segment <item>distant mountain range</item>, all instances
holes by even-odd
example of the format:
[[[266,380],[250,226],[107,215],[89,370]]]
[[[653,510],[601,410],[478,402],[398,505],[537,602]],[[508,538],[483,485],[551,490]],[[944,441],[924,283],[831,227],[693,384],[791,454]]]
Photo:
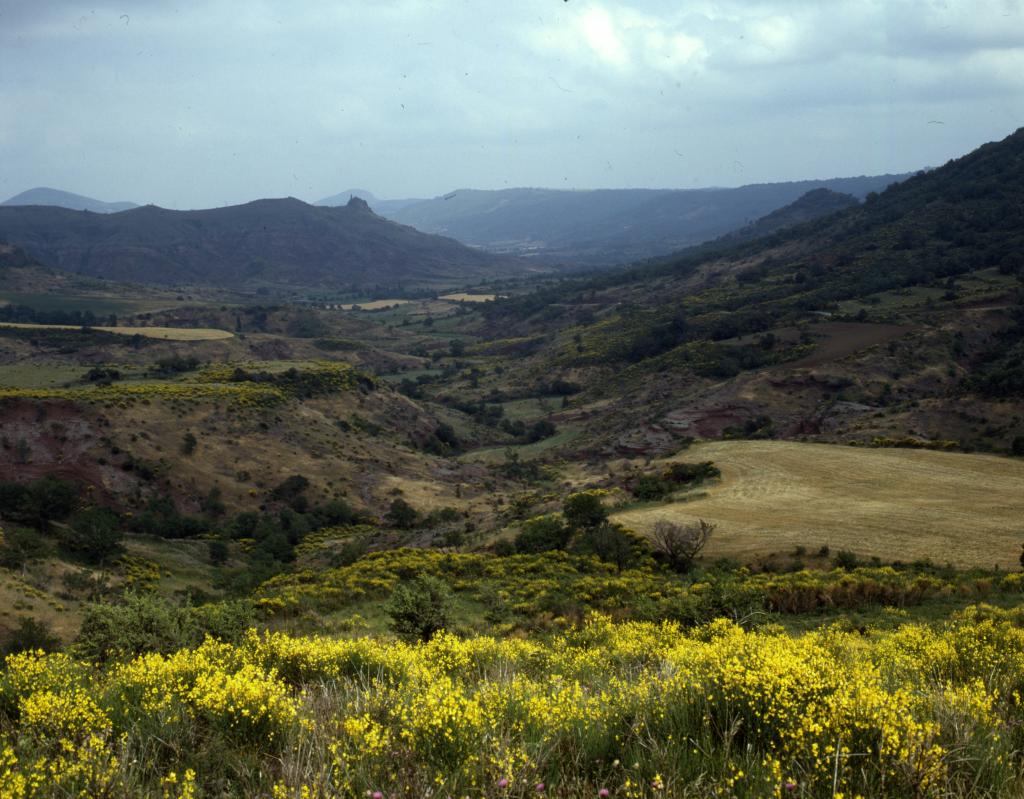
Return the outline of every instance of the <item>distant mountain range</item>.
[[[69,192],[43,187],[37,187],[18,194],[1,203],[2,206],[53,206],[75,210],[82,210],[97,213],[114,213],[139,207],[134,203],[125,201],[117,202],[107,202]]]
[[[349,195],[358,192],[380,214],[423,231],[447,236],[492,252],[598,264],[625,262],[663,255],[709,241],[749,224],[816,189],[823,188],[862,199],[869,193],[881,191],[909,175],[884,175],[876,176],[759,184],[740,187],[683,190],[617,189],[578,191],[524,188],[491,191],[462,189],[428,200],[378,201],[367,192],[352,191],[321,200],[318,204],[329,205],[347,201]]]
[[[260,287],[349,288],[412,286],[458,286],[477,279],[519,275],[538,268],[530,262],[471,249],[451,239],[423,233],[375,215],[364,200],[354,198],[341,208],[316,207],[293,198],[260,200],[237,206],[195,211],[172,211],[148,205],[110,215],[41,206],[0,206],[0,238],[21,247],[44,264],[70,272],[126,282],[166,284],[204,284],[241,289]]]

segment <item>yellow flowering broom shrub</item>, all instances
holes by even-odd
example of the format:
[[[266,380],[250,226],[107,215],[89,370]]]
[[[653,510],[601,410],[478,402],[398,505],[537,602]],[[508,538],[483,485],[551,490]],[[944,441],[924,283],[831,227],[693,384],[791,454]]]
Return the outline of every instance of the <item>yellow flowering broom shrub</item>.
[[[726,619],[689,629],[673,623],[615,623],[601,615],[563,633],[531,638],[458,637],[444,632],[422,645],[367,638],[344,640],[252,632],[236,646],[210,640],[196,648],[97,666],[63,655],[22,654],[7,658],[0,681],[0,797],[90,796],[385,797],[700,797],[1017,797],[1024,795],[1021,696],[1024,689],[1024,636],[1014,612],[979,606],[938,627],[910,622],[892,631],[853,632],[831,627],[794,637],[777,628],[749,631]]]

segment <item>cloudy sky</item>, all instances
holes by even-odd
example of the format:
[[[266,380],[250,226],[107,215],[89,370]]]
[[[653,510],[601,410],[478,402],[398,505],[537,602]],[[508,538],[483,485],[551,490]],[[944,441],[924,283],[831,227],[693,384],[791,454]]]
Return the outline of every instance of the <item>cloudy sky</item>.
[[[460,187],[692,187],[906,171],[940,163],[1024,126],[1024,2],[1011,0],[331,0],[175,2],[132,0],[91,2],[0,0],[0,199],[40,184],[101,198],[196,209],[288,194],[310,201],[357,186],[384,198],[432,196]]]

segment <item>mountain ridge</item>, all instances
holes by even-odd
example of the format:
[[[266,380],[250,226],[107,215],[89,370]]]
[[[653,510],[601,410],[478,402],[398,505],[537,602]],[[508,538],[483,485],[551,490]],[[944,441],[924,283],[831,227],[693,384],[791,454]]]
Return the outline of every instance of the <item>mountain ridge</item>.
[[[192,211],[171,210],[148,205],[109,215],[42,206],[0,206],[0,237],[20,246],[43,263],[67,271],[126,282],[176,284],[206,284],[237,288],[259,286],[337,288],[379,285],[458,285],[484,277],[503,277],[535,270],[530,264],[468,248],[454,240],[424,233],[375,215],[366,203],[358,198],[339,208],[313,206],[295,198],[255,200],[241,205]]]
[[[820,187],[862,198],[872,191],[879,191],[909,175],[880,175],[756,184],[732,188],[668,189],[621,189],[571,190],[528,188],[492,190],[460,189],[386,214],[391,218],[425,231],[451,236],[465,243],[496,252],[584,262],[597,265],[638,260],[659,256],[709,241],[740,228]]]
[[[364,200],[377,213],[384,216],[388,216],[410,205],[423,202],[423,198],[394,199],[383,200],[378,198],[371,192],[365,189],[353,188],[316,201],[312,205],[334,207],[344,205],[354,196]]]
[[[45,187],[36,187],[20,193],[2,202],[0,206],[29,206],[33,205],[61,207],[73,210],[83,210],[98,213],[116,213],[138,207],[135,203],[126,201],[108,202],[62,190]]]

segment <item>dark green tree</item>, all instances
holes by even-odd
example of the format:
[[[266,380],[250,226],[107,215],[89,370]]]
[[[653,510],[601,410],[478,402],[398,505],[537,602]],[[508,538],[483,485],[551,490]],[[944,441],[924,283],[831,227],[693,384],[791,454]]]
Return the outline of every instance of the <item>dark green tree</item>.
[[[97,507],[80,511],[70,519],[66,528],[62,530],[59,537],[61,545],[67,550],[90,563],[97,564],[120,552],[123,536],[118,515],[109,508]]]
[[[4,530],[0,539],[0,566],[13,569],[24,569],[31,561],[36,560],[45,556],[48,548],[45,540],[37,531],[19,527],[9,527]]]
[[[388,524],[399,529],[410,529],[416,526],[419,520],[419,514],[411,505],[401,498],[396,498],[390,505],[388,512],[385,515],[385,519]]]
[[[31,524],[41,531],[47,530],[51,521],[64,519],[73,511],[78,493],[75,485],[55,477],[46,476],[29,484],[21,499],[21,506],[13,517]]]
[[[227,562],[229,552],[227,544],[225,541],[218,539],[208,541],[208,554],[210,563],[215,566],[222,566]]]
[[[522,530],[515,540],[516,551],[522,553],[536,553],[565,548],[573,531],[556,516],[543,516],[525,522],[522,526]]]
[[[640,540],[626,532],[620,525],[605,522],[587,529],[583,532],[574,546],[577,552],[596,555],[600,560],[614,564],[619,572],[637,563],[644,553],[644,547]]]
[[[568,525],[574,530],[583,530],[596,528],[607,520],[608,514],[599,496],[591,493],[583,492],[568,496],[563,505],[563,515]]]
[[[451,626],[453,598],[451,591],[447,584],[432,575],[420,575],[411,581],[397,586],[387,606],[391,629],[404,640],[413,641],[427,641],[438,632]]]

